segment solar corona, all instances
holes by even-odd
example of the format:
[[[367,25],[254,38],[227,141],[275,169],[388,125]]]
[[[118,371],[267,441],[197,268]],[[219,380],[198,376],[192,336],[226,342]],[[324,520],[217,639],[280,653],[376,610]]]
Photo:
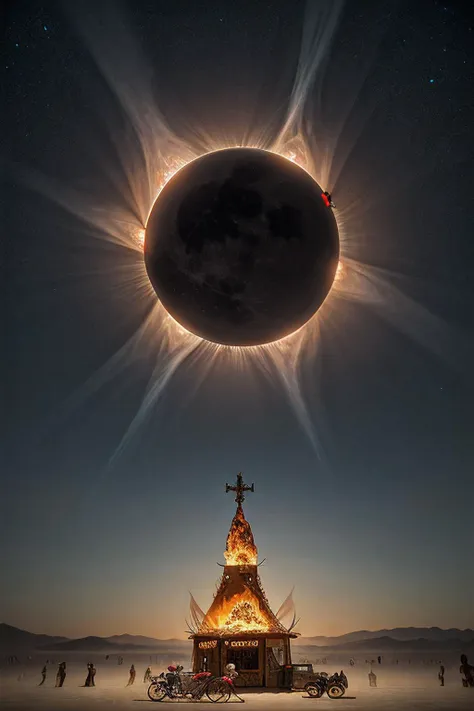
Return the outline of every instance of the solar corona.
[[[278,340],[293,333],[311,319],[329,293],[337,270],[339,254],[339,235],[334,215],[320,186],[304,169],[282,156],[269,151],[252,148],[232,148],[212,152],[190,162],[169,180],[154,203],[146,228],[145,241],[145,260],[148,276],[164,308],[186,330],[204,339],[221,345],[240,346],[257,346]]]

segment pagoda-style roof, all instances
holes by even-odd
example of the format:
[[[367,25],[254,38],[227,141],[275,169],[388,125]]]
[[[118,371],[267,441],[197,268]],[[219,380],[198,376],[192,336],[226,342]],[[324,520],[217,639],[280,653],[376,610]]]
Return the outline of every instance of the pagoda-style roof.
[[[256,565],[254,566],[225,566],[221,581],[215,597],[198,630],[198,634],[212,634],[216,636],[222,636],[240,634],[246,632],[257,633],[255,632],[284,634],[289,632],[276,617],[270,608],[268,601],[262,588]]]
[[[258,574],[257,557],[257,550],[250,525],[245,517],[242,505],[244,491],[253,491],[253,484],[250,488],[243,484],[242,475],[238,475],[236,487],[226,485],[226,491],[236,491],[237,508],[227,538],[225,556],[226,561],[219,587],[212,603],[206,614],[202,612],[193,599],[191,605],[191,617],[194,627],[192,637],[253,637],[257,636],[276,637],[287,636],[296,637],[297,635],[288,630],[271,610]]]

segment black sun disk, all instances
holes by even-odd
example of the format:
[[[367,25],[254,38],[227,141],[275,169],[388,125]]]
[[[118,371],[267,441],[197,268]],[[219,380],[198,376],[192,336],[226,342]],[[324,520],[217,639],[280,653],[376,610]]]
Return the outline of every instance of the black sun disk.
[[[189,163],[171,178],[156,200],[147,223],[145,238],[145,264],[151,284],[167,312],[187,330],[206,340],[224,345],[255,346],[279,340],[300,328],[315,314],[332,288],[339,257],[339,234],[333,213],[322,198],[322,189],[310,175],[296,164],[274,153],[252,148],[232,148],[209,153]]]

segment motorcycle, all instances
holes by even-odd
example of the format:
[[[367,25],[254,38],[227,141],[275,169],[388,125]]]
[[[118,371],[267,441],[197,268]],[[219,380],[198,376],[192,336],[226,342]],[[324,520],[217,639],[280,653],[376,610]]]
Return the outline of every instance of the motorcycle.
[[[342,669],[340,673],[336,673],[330,676],[324,672],[317,674],[316,678],[305,685],[304,689],[310,697],[319,698],[325,693],[332,699],[342,698],[348,686],[348,680]]]
[[[153,701],[161,702],[167,698],[171,700],[180,699],[198,701],[205,695],[212,703],[226,703],[233,692],[233,676],[213,677],[210,672],[202,672],[195,674],[182,673],[183,666],[169,666],[167,672],[163,672],[158,676],[151,677],[151,683],[148,689],[148,697]]]

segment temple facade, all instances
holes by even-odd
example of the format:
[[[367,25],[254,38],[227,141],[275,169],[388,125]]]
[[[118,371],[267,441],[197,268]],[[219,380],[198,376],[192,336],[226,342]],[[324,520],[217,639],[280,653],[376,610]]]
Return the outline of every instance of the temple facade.
[[[238,686],[267,687],[286,687],[285,669],[291,665],[290,639],[299,636],[290,630],[296,625],[291,593],[275,615],[271,610],[259,577],[257,551],[250,525],[245,518],[242,506],[245,491],[254,491],[253,486],[246,486],[240,473],[235,486],[226,485],[226,491],[234,491],[236,495],[237,510],[232,521],[226,544],[224,567],[221,580],[213,601],[207,612],[203,612],[191,597],[190,639],[193,639],[193,672],[209,671],[216,676],[223,676],[227,663],[234,663],[238,674],[236,682]],[[294,616],[288,628],[280,621],[290,614]]]

